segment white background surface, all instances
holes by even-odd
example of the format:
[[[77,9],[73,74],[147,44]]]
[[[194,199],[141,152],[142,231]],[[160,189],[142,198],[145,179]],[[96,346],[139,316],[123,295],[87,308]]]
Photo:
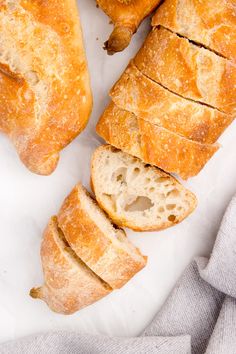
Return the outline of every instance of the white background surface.
[[[28,295],[30,288],[41,284],[43,280],[39,255],[41,236],[50,216],[57,212],[63,200],[80,179],[88,188],[90,155],[99,142],[95,134],[95,125],[108,100],[108,90],[119,76],[142,42],[149,28],[149,19],[144,23],[134,38],[130,47],[123,53],[110,57],[103,51],[102,46],[112,28],[107,17],[95,5],[95,0],[80,0],[79,4],[94,94],[94,109],[89,125],[84,133],[62,152],[58,168],[51,177],[41,177],[28,172],[20,162],[15,151],[7,137],[0,135],[0,244],[0,342],[42,331],[65,329],[78,330],[89,333],[101,333],[111,335],[126,336],[139,334],[151,320],[164,301],[180,274],[195,255],[208,255],[210,251],[225,208],[236,190],[236,124],[234,123],[221,138],[222,148],[199,175],[187,182],[187,186],[198,195],[199,203],[197,211],[180,225],[160,233],[135,233],[128,231],[129,238],[149,257],[148,266],[123,288],[113,293],[99,302],[71,316],[66,317],[52,313],[43,302],[31,299]]]

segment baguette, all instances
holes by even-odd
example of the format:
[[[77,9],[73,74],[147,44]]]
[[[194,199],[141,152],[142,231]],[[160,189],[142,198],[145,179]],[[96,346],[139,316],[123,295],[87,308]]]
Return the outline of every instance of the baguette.
[[[97,133],[108,143],[130,154],[139,158],[149,164],[155,165],[167,172],[172,173],[176,173],[184,179],[197,175],[208,161],[219,148],[219,144],[203,144],[184,138],[161,127],[152,124],[142,119],[127,111],[120,109],[112,103],[107,108],[97,124]]]
[[[30,295],[34,298],[38,298],[44,300],[53,311],[62,314],[71,314],[87,306],[100,299],[113,290],[108,285],[97,276],[82,262],[68,245],[62,232],[58,227],[57,218],[53,217],[50,221],[44,233],[41,249],[41,257],[45,280],[43,287],[31,289]]]
[[[59,226],[64,234],[68,243],[78,256],[89,268],[114,289],[120,288],[131,278],[146,265],[146,258],[142,256],[138,249],[133,246],[128,240],[123,230],[114,228],[109,220],[82,186],[79,183],[73,190],[71,194],[66,198],[58,215]]]
[[[185,137],[189,139],[204,143],[210,144],[214,143],[232,121],[234,116],[222,113],[217,110],[190,100],[187,100],[173,93],[151,80],[140,72],[132,61],[125,72],[114,86],[110,92],[110,96],[115,104],[120,108],[132,112],[137,116],[149,122],[160,126]]]
[[[152,30],[134,60],[135,64],[142,73],[168,89],[186,98],[201,102],[211,106],[229,114],[235,115],[236,111],[236,63],[223,58],[208,50],[200,47],[191,43],[187,39],[183,38],[161,27]]]
[[[235,0],[209,0],[205,1],[197,0],[166,0],[159,8],[153,18],[152,23],[153,26],[161,25],[175,32],[207,47],[225,57],[236,61],[236,21]]]
[[[113,54],[117,52],[123,51],[129,44],[131,40],[132,36],[136,31],[143,19],[151,13],[159,4],[161,0],[96,0],[99,6],[111,19],[114,25],[114,29],[108,40],[105,44],[105,48],[109,54]]]
[[[99,204],[116,224],[123,227],[128,227],[136,231],[148,231],[161,230],[172,226],[182,221],[196,208],[197,202],[196,197],[189,191],[182,186],[176,179],[155,167],[145,165],[142,161],[108,145],[99,147],[94,153],[92,160],[91,176],[92,184],[96,198]]]
[[[86,59],[84,49],[81,29],[75,0],[35,1],[11,2],[5,0],[0,3],[0,87],[1,91],[0,100],[0,126],[2,131],[9,135],[14,144],[23,163],[33,172],[44,175],[52,173],[58,162],[60,151],[76,137],[86,126],[92,107],[92,98]]]

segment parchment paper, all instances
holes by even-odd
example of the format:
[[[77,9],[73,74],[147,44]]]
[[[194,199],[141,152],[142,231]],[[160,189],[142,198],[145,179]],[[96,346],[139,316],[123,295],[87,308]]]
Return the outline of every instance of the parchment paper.
[[[94,98],[94,109],[89,125],[84,133],[62,152],[57,170],[50,177],[43,177],[32,174],[20,162],[14,149],[7,137],[0,135],[0,222],[0,342],[42,331],[68,329],[78,330],[93,334],[99,333],[120,336],[137,335],[143,330],[163,303],[180,274],[195,255],[208,255],[210,251],[226,206],[236,191],[236,124],[234,123],[221,138],[222,148],[207,165],[199,175],[184,184],[198,195],[199,205],[197,211],[185,221],[176,227],[157,233],[135,233],[128,230],[128,236],[149,258],[148,266],[123,288],[113,293],[99,302],[69,317],[52,313],[43,302],[31,299],[28,295],[30,288],[41,284],[43,279],[39,254],[42,233],[50,216],[57,212],[63,200],[80,179],[89,188],[90,174],[89,170],[91,152],[101,143],[95,133],[95,125],[108,101],[108,91],[124,69],[141,44],[149,29],[150,21],[145,21],[134,38],[130,47],[125,52],[108,57],[102,47],[112,28],[107,17],[95,5],[95,0],[80,0],[79,4],[92,82]]]

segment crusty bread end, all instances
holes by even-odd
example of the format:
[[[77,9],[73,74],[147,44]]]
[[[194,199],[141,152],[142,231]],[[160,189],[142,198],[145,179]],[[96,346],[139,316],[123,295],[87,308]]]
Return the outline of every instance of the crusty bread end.
[[[45,231],[41,248],[41,257],[45,280],[43,286],[31,289],[30,296],[35,299],[40,299],[46,302],[52,311],[66,315],[71,314],[97,301],[112,291],[111,287],[90,270],[79,258],[68,245],[62,232],[58,227],[57,218],[52,217]]]

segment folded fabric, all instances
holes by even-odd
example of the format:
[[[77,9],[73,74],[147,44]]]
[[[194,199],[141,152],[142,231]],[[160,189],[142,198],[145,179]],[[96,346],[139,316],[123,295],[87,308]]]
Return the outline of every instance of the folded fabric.
[[[187,268],[164,305],[152,322],[139,338],[111,338],[103,336],[91,336],[73,332],[59,332],[35,335],[30,337],[2,344],[0,348],[0,354],[56,354],[60,353],[67,354],[83,353],[94,354],[196,354],[236,354],[236,348],[236,195],[231,202],[222,221],[210,259],[200,257],[195,259]]]

